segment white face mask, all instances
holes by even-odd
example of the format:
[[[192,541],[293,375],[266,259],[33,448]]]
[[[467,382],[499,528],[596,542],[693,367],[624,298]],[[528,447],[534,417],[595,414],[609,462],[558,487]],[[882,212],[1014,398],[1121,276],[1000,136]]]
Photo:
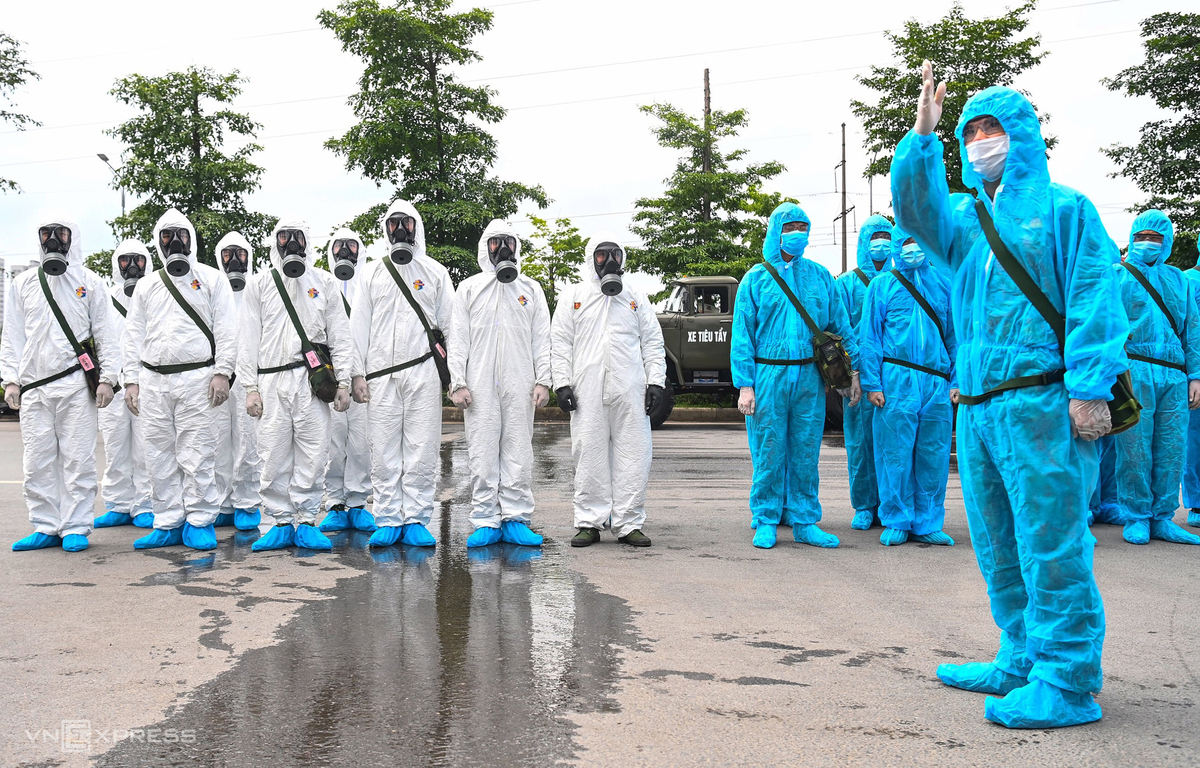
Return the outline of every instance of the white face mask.
[[[1009,137],[1005,134],[978,140],[966,146],[968,161],[975,172],[986,181],[997,181],[1001,179],[1004,170],[1009,148]]]
[[[912,266],[917,266],[924,262],[926,256],[918,244],[914,242],[904,245],[901,252],[901,257],[906,264]]]

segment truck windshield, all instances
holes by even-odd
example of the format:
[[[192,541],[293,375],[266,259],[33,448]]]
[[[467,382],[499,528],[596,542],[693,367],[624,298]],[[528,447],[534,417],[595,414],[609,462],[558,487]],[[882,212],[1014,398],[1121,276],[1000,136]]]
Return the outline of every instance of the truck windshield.
[[[666,301],[664,307],[664,311],[670,313],[683,313],[688,311],[687,303],[688,301],[688,290],[684,285],[675,285],[672,293]]]

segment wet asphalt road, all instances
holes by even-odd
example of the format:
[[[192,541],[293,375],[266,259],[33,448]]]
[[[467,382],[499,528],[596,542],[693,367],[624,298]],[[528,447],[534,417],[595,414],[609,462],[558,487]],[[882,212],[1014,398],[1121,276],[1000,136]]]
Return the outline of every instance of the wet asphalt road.
[[[909,544],[892,550],[878,545],[878,532],[851,532],[841,436],[828,436],[821,460],[826,527],[843,537],[839,550],[820,551],[782,539],[772,551],[753,550],[746,506],[750,464],[740,425],[671,425],[657,433],[647,530],[656,542],[651,550],[633,550],[606,539],[588,550],[570,550],[570,450],[566,425],[538,425],[535,527],[549,536],[542,553],[505,545],[467,554],[469,482],[460,425],[445,427],[434,552],[402,547],[370,553],[363,534],[341,534],[333,554],[249,553],[255,535],[219,529],[220,549],[204,555],[180,548],[133,553],[134,528],[99,530],[86,554],[0,552],[0,712],[0,765],[59,765],[547,765],[574,760],[585,765],[1196,765],[1200,758],[1200,550],[1155,542],[1141,549],[1121,542],[1119,528],[1097,527],[1096,569],[1107,608],[1105,718],[1099,724],[1059,731],[1009,732],[982,719],[983,697],[946,689],[932,674],[939,661],[991,658],[997,638],[967,535],[956,475],[952,475],[947,530],[960,544],[951,549]],[[20,496],[20,446],[16,423],[0,423],[0,537],[11,542],[29,529]]]

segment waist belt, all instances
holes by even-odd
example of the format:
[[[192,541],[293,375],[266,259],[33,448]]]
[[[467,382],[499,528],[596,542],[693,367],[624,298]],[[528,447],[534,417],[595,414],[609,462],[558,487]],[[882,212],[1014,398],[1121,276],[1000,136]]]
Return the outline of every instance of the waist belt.
[[[923,366],[900,359],[884,357],[882,362],[908,368],[936,376],[949,382],[951,378],[950,374],[929,367]]]
[[[265,368],[258,368],[256,372],[260,375],[281,372],[299,368],[306,364],[302,361],[294,361],[284,365]]]
[[[376,378],[392,374],[418,365],[433,357],[433,352],[431,351],[419,357],[401,364],[366,374],[365,379],[369,381]]]
[[[142,367],[162,375],[170,375],[210,367],[215,365],[215,359],[211,358],[206,361],[202,362],[174,364],[166,365],[153,365],[141,360]]]
[[[807,358],[794,360],[782,359],[771,359],[754,357],[754,362],[760,364],[782,366],[805,365],[815,362],[815,359],[811,357]]]
[[[20,387],[20,393],[23,394],[29,391],[64,378],[78,371],[82,370],[81,364],[77,363],[71,367],[53,375]]]
[[[1048,385],[1064,381],[1065,368],[1048,373],[1014,378],[1006,381],[997,387],[980,395],[975,396],[959,393],[959,404],[973,405],[982,403],[991,398],[1006,391]]]
[[[1127,357],[1130,359],[1156,365],[1180,371],[1186,373],[1187,371],[1185,365],[1127,352]]]

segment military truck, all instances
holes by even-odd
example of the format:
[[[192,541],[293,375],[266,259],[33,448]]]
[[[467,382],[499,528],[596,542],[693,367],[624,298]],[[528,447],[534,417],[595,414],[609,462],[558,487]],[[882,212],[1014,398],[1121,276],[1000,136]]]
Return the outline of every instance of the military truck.
[[[705,394],[719,397],[739,394],[732,380],[730,360],[734,304],[739,281],[727,276],[680,277],[671,282],[671,291],[661,311],[657,315],[664,338],[667,374],[666,396],[661,407],[650,414],[652,428],[658,429],[673,411],[675,394]],[[842,429],[842,399],[835,392],[827,398],[826,429]]]

